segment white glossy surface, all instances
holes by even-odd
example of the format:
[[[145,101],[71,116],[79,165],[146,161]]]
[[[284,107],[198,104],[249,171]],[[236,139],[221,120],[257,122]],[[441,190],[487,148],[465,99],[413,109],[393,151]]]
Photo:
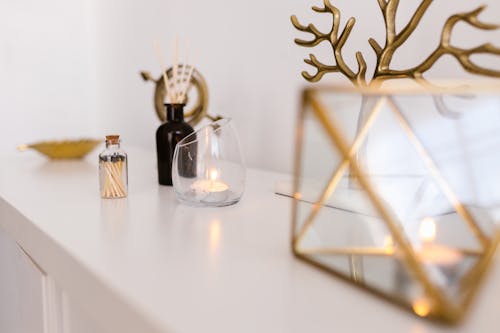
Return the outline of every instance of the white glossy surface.
[[[288,176],[249,169],[246,191],[239,204],[222,208],[194,208],[178,204],[171,188],[157,186],[154,154],[128,149],[129,155],[129,195],[127,199],[103,200],[98,196],[97,165],[93,158],[78,162],[49,162],[33,153],[0,157],[0,226],[30,254],[62,287],[97,326],[120,332],[305,332],[497,332],[496,318],[500,304],[500,267],[498,258],[466,321],[457,328],[447,328],[428,323],[301,262],[292,257],[289,243],[291,201],[273,194],[274,183]]]

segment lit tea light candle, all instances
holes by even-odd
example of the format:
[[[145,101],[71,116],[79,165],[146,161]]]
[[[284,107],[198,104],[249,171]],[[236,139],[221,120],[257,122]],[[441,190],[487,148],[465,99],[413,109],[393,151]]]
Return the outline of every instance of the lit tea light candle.
[[[435,241],[437,234],[437,226],[435,220],[429,217],[422,219],[419,229],[419,236],[423,243],[422,247],[418,250],[417,254],[422,261],[427,264],[446,265],[454,265],[462,259],[462,254],[458,251],[449,247],[432,243]]]
[[[458,251],[448,247],[440,245],[434,244],[425,244],[422,248],[418,253],[419,258],[426,264],[445,265],[452,265],[458,263],[462,258],[462,254]]]
[[[196,191],[214,193],[219,192],[223,192],[229,189],[229,186],[225,183],[219,180],[218,179],[218,172],[216,168],[211,168],[208,172],[208,179],[198,180],[191,185],[191,188]]]
[[[453,265],[459,262],[463,256],[460,252],[452,248],[443,245],[435,244],[434,242],[437,236],[437,224],[433,218],[428,217],[421,220],[418,232],[419,237],[422,243],[416,246],[415,251],[418,258],[424,263],[444,266],[449,265]],[[383,246],[384,252],[388,255],[396,254],[396,247],[393,239],[390,235],[385,237]]]

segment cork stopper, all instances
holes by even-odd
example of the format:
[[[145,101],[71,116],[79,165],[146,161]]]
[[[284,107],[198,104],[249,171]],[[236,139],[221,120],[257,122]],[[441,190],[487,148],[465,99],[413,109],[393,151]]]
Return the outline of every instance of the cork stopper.
[[[107,144],[111,144],[113,145],[118,144],[120,140],[119,139],[119,135],[107,135],[106,138],[106,142]]]

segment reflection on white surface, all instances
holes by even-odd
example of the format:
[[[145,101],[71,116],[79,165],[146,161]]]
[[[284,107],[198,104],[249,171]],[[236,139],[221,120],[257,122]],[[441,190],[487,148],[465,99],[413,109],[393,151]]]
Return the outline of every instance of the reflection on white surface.
[[[219,249],[221,236],[221,227],[220,222],[218,219],[214,219],[210,222],[209,233],[209,240],[210,258],[214,261],[216,257]]]
[[[109,234],[114,237],[118,236],[125,231],[128,213],[128,202],[127,198],[122,198],[118,199],[101,199],[101,221],[103,225],[104,230]]]
[[[37,173],[41,174],[45,177],[54,177],[58,178],[63,177],[72,177],[76,175],[81,177],[83,173],[86,175],[95,174],[96,166],[92,164],[85,159],[70,159],[52,160],[48,159],[40,165],[36,171]]]
[[[410,329],[409,333],[427,333],[430,331],[422,325],[423,324],[417,323]]]

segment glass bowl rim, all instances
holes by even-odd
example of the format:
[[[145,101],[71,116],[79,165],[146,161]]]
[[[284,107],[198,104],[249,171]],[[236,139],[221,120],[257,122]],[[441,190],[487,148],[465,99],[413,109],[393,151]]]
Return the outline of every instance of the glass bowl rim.
[[[205,130],[210,127],[214,127],[215,124],[218,127],[214,129],[213,128],[212,132],[215,133],[219,132],[223,127],[225,127],[232,122],[232,118],[228,117],[226,117],[210,123],[202,127],[185,137],[180,141],[177,143],[176,148],[180,148],[197,142],[200,140],[196,139],[188,142],[184,142],[186,141],[193,136],[197,136],[197,134]]]

